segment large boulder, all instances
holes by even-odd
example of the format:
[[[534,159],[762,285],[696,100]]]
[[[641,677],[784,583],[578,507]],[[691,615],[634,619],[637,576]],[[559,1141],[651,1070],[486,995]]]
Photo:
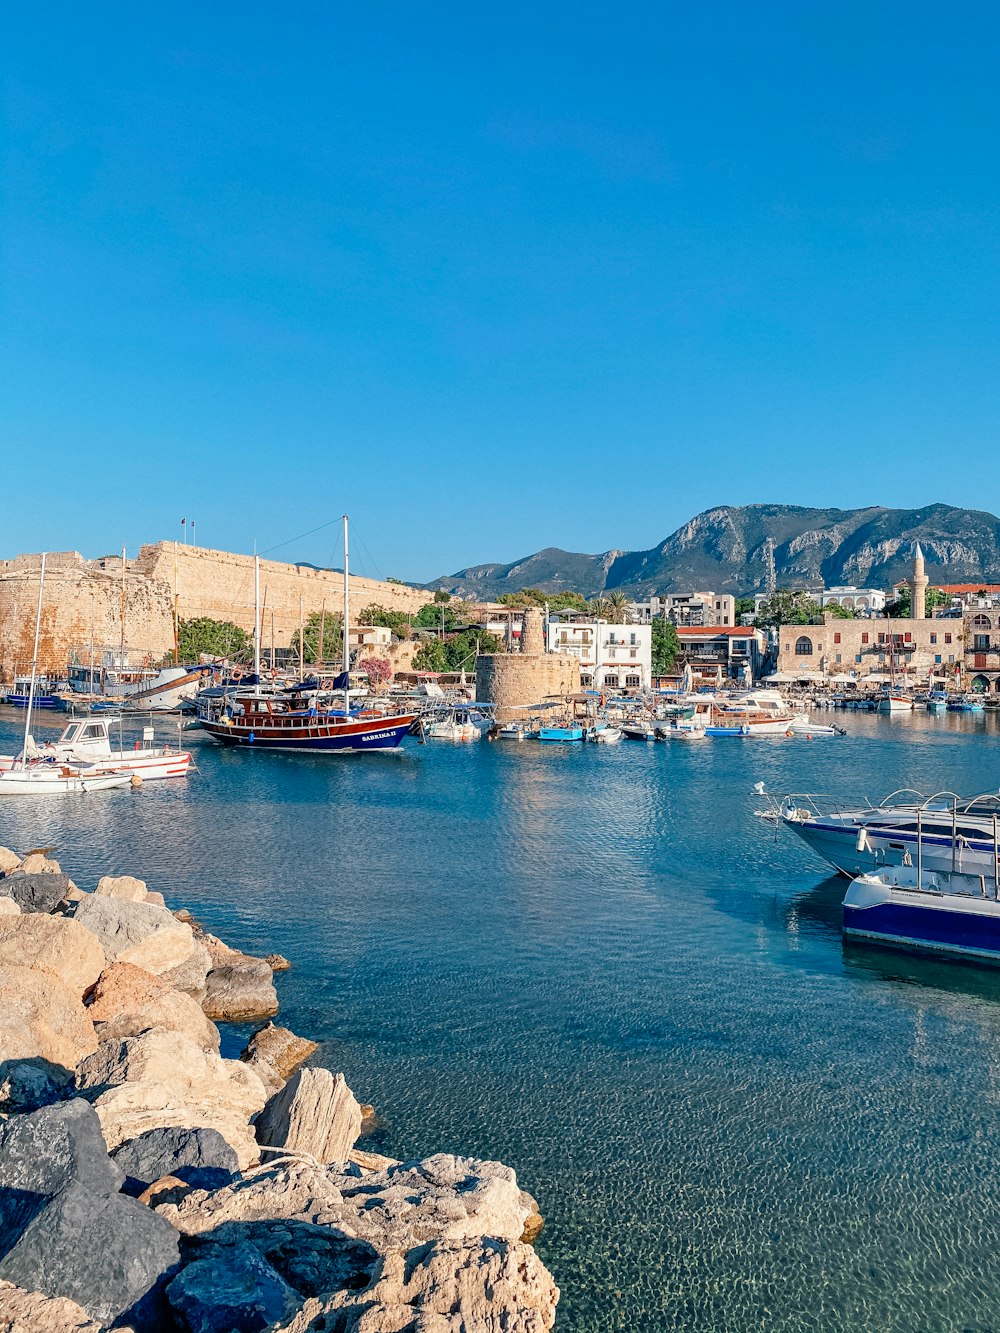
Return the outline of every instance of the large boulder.
[[[15,852],[8,848],[0,846],[0,877],[8,875],[18,868],[21,863],[22,858]]]
[[[321,1163],[343,1163],[360,1135],[362,1116],[360,1107],[346,1083],[342,1073],[335,1076],[328,1070],[317,1068],[300,1068],[268,1101],[256,1122],[257,1139],[261,1146],[307,1152]]]
[[[60,1297],[49,1297],[37,1292],[28,1292],[6,1281],[0,1281],[0,1333],[102,1333],[101,1325],[90,1319],[86,1312],[76,1302]]]
[[[478,1333],[546,1333],[554,1327],[559,1290],[534,1251],[528,1245],[485,1237],[462,1243],[434,1241],[408,1252],[393,1251],[384,1256],[370,1285],[345,1289],[317,1300],[308,1300],[288,1322],[275,1326],[272,1333],[303,1333],[320,1328],[336,1329],[340,1333],[414,1333],[418,1330],[452,1333],[473,1329]]]
[[[95,1051],[98,1044],[93,1026],[79,997],[52,973],[28,967],[0,964],[0,1081],[12,1062],[30,1060],[53,1068],[55,1072],[64,1071],[67,1080],[80,1061]]]
[[[130,901],[141,902],[147,898],[147,887],[145,881],[128,875],[123,876],[105,876],[100,879],[95,890],[96,895],[114,897]]]
[[[72,882],[69,877],[60,873],[29,873],[19,870],[4,877],[2,892],[16,902],[24,913],[51,913],[58,907],[72,887]]]
[[[238,1244],[211,1247],[208,1252],[188,1263],[167,1287],[167,1298],[184,1329],[192,1333],[258,1333],[292,1317],[302,1304],[299,1296],[252,1245]]]
[[[52,858],[48,858],[46,850],[33,850],[20,860],[18,868],[26,874],[46,873],[53,874],[62,874],[59,862]]]
[[[10,897],[0,894],[0,916],[16,916],[21,914],[21,909],[17,903]]]
[[[156,905],[108,896],[86,895],[75,905],[74,919],[100,940],[108,961],[130,962],[151,973],[160,974],[178,966],[187,960],[194,947],[194,938],[190,926],[177,920],[169,911]]]
[[[249,1120],[261,1110],[267,1097],[263,1084],[254,1072],[239,1061],[223,1060],[215,1053],[204,1051],[195,1041],[179,1032],[155,1028],[136,1036],[103,1043],[95,1054],[79,1064],[78,1085],[94,1103],[108,1144],[112,1149],[152,1129],[167,1126],[216,1129],[235,1151],[241,1170],[258,1160],[259,1151]]]
[[[42,969],[60,979],[78,998],[94,984],[105,965],[105,954],[100,942],[80,924],[64,917],[29,912],[0,918],[0,965],[7,964]]]
[[[161,973],[162,979],[175,989],[190,995],[200,1006],[206,995],[206,980],[212,965],[211,956],[202,942],[196,938],[191,953],[182,963]]]
[[[180,1031],[192,1038],[205,1051],[219,1051],[220,1041],[218,1030],[191,996],[169,986],[162,978],[126,962],[114,962],[102,972],[89,998],[88,1013],[101,1042],[135,1035],[154,1027]]]
[[[237,1155],[217,1130],[206,1128],[165,1127],[151,1130],[124,1144],[113,1153],[113,1160],[126,1176],[125,1191],[138,1196],[152,1182],[168,1176],[206,1188],[217,1188],[229,1183],[239,1167]]]
[[[405,1251],[434,1240],[462,1243],[485,1236],[518,1243],[532,1211],[529,1196],[519,1189],[514,1171],[502,1164],[440,1154],[418,1162],[404,1163],[370,1174],[301,1162],[282,1162],[215,1192],[195,1190],[178,1202],[164,1203],[157,1211],[188,1236],[216,1232],[226,1224],[258,1222],[280,1218],[334,1228],[344,1236],[364,1241],[383,1253],[393,1249]]]
[[[288,1029],[276,1026],[273,1022],[269,1022],[254,1034],[238,1057],[258,1073],[270,1094],[277,1092],[294,1071],[306,1061],[318,1048],[316,1042],[299,1037]]]
[[[18,1196],[26,1194],[52,1196],[74,1182],[99,1192],[116,1193],[123,1183],[124,1173],[109,1158],[97,1115],[86,1101],[75,1098],[31,1113],[13,1116],[0,1123],[0,1241],[14,1226],[23,1202]]]
[[[207,1016],[213,1020],[241,1022],[270,1017],[278,1012],[278,998],[274,987],[272,970],[265,960],[229,950],[221,962],[214,963],[206,978],[206,991],[202,1006]]]
[[[120,1320],[149,1333],[165,1326],[159,1293],[179,1263],[179,1237],[170,1225],[139,1201],[118,1193],[101,1193],[73,1181],[52,1198],[41,1197],[22,1231],[4,1239],[5,1252],[0,1260],[0,1276],[25,1288],[75,1300],[91,1317],[110,1324]]]

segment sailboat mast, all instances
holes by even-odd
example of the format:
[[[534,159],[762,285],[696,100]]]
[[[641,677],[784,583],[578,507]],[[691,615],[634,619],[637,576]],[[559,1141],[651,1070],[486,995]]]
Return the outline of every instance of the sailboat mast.
[[[260,670],[260,648],[261,626],[260,599],[260,578],[259,557],[255,552],[254,559],[254,586],[255,608],[254,645],[254,676],[259,678]]]
[[[344,706],[345,716],[349,716],[349,695],[350,683],[349,679],[350,659],[349,631],[350,626],[349,607],[349,579],[348,564],[349,560],[348,545],[348,517],[345,513],[343,517],[344,556],[344,591],[343,630],[343,670],[346,676],[344,692]]]
[[[121,681],[125,666],[126,618],[126,547],[123,545],[122,560],[121,614],[121,635],[119,669],[119,683]]]
[[[41,564],[33,652],[33,656],[25,723],[22,752],[20,761],[22,768],[26,762],[35,690],[40,633],[40,623],[41,619],[46,558],[44,551],[41,556]]]

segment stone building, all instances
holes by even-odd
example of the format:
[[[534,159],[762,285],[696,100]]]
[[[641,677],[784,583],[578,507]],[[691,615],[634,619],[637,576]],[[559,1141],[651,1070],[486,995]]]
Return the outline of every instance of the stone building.
[[[779,629],[778,673],[793,676],[816,678],[845,674],[861,679],[872,674],[901,677],[904,672],[914,681],[933,677],[942,684],[956,675],[956,665],[961,670],[964,661],[965,639],[963,621],[952,619],[839,619],[828,613],[821,622],[804,625],[785,625]]]
[[[92,644],[98,662],[107,648],[118,652],[122,635],[123,610],[128,661],[133,665],[160,660],[173,649],[175,608],[179,619],[202,617],[232,621],[249,632],[254,626],[254,557],[167,542],[143,546],[137,558],[123,564],[120,555],[89,561],[75,551],[47,554],[39,659],[42,671],[62,673],[71,659],[89,662]],[[265,656],[272,641],[280,647],[289,645],[301,618],[323,609],[336,613],[343,607],[342,573],[261,559],[262,645]],[[10,680],[15,671],[30,668],[41,556],[22,555],[0,562],[0,678]],[[430,599],[426,590],[350,576],[352,611],[357,612],[370,603],[413,614]]]
[[[565,698],[581,689],[579,660],[569,654],[546,652],[542,611],[536,607],[525,610],[519,651],[492,655],[480,655],[476,660],[476,691],[478,700],[494,704],[497,719],[501,724],[529,718],[530,705]]]

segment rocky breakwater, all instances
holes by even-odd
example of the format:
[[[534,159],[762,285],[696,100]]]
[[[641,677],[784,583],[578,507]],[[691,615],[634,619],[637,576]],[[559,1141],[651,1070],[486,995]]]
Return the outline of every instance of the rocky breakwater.
[[[336,1330],[340,1333],[540,1333],[554,1326],[558,1290],[529,1243],[542,1222],[535,1203],[503,1164],[444,1155],[401,1163],[356,1148],[367,1114],[341,1075],[307,1064],[317,1045],[267,1021],[236,1060],[221,1058],[218,1021],[271,1019],[278,1007],[272,974],[285,960],[255,958],[230,948],[133,877],[106,877],[85,893],[44,853],[19,856],[0,847],[0,1333],[62,1333],[130,1328],[139,1333],[304,1333]]]

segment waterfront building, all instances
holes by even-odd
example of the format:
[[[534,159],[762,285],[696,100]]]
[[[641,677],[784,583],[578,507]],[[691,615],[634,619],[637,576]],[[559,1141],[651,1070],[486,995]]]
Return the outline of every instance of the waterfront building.
[[[567,654],[579,660],[582,686],[603,691],[630,691],[650,688],[652,676],[652,625],[631,623],[619,625],[573,612],[571,620],[568,615],[553,613],[547,624],[547,648],[550,653]]]
[[[630,603],[630,619],[641,624],[649,624],[653,619],[669,618],[676,626],[686,625],[699,626],[735,626],[735,598],[728,594],[719,594],[709,591],[674,593],[652,596],[647,601]]]
[[[751,685],[760,676],[766,655],[767,639],[765,632],[751,627],[733,626],[678,626],[677,632],[681,647],[681,660],[691,668],[693,674],[704,681],[720,683],[726,678]]]
[[[933,679],[940,684],[962,673],[965,643],[963,624],[945,619],[839,619],[828,613],[821,620],[805,625],[786,625],[779,628],[778,673],[793,678],[821,680],[832,676],[847,675],[862,681],[867,677],[895,678],[901,681],[904,676],[912,682]]]

